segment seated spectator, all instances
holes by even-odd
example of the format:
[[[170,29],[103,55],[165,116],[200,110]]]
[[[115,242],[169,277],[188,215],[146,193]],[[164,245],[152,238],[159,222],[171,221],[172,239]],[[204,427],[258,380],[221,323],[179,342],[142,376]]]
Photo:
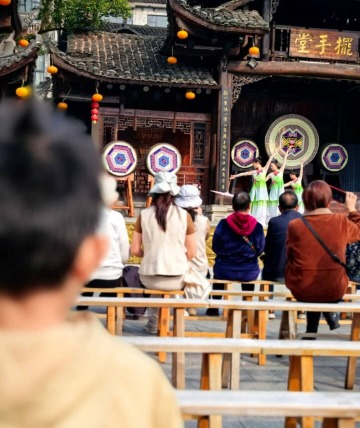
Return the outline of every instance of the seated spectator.
[[[0,110],[1,129],[0,138],[0,344],[0,382],[1,394],[0,427],[64,427],[73,428],[123,426],[127,428],[179,428],[183,426],[173,390],[157,363],[120,339],[110,336],[94,315],[88,312],[70,312],[82,288],[99,265],[107,250],[107,238],[97,231],[102,205],[99,187],[100,161],[95,145],[82,127],[58,114],[52,114],[49,103],[38,104],[34,101],[24,100],[13,105],[3,101]]]
[[[241,191],[233,195],[232,204],[234,212],[225,219],[220,220],[215,230],[213,238],[212,248],[216,255],[214,267],[214,279],[220,279],[238,281],[251,281],[257,279],[260,272],[258,258],[264,249],[265,239],[263,227],[254,217],[249,214],[250,208],[250,198],[248,193]],[[245,291],[253,291],[255,286],[243,283],[242,288]],[[219,311],[215,308],[211,308],[207,310],[207,315],[218,315]],[[214,290],[224,290],[224,284],[213,284]]]
[[[149,194],[152,198],[152,205],[142,211],[136,222],[131,247],[131,254],[142,258],[139,272],[140,280],[145,288],[157,290],[181,290],[184,286],[184,276],[188,269],[188,263],[196,254],[195,228],[190,214],[176,205],[174,199],[179,193],[180,189],[177,185],[177,175],[167,172],[160,172],[155,175],[155,183]],[[158,330],[158,308],[149,308],[149,319],[145,329],[146,333],[156,334]]]
[[[337,303],[344,295],[348,286],[348,278],[344,267],[332,259],[300,217],[290,222],[288,227],[287,248],[287,260],[285,276],[285,283],[297,300],[306,302],[325,303]],[[332,253],[338,256],[344,264],[346,245],[360,240],[360,215],[355,208],[357,196],[350,192],[346,193],[345,205],[350,213],[348,217],[342,214],[334,214],[328,209],[332,198],[332,192],[330,187],[325,181],[317,180],[310,183],[303,193],[303,199],[305,207],[304,217],[308,223],[312,227]],[[321,312],[307,312],[307,333],[317,333]],[[324,313],[325,318],[331,330],[339,328],[339,317],[337,313]]]
[[[356,282],[360,282],[360,241],[347,245],[346,258],[347,272],[350,280]],[[356,205],[356,209],[358,213],[360,210],[360,200],[357,200]]]

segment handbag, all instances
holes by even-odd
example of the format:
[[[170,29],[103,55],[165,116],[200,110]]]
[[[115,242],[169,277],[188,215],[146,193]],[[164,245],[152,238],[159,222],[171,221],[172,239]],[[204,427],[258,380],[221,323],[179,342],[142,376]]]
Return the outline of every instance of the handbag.
[[[304,217],[299,218],[305,225],[317,240],[323,248],[330,256],[333,261],[341,265],[345,270],[348,275],[348,266],[335,254],[328,248],[317,233]]]
[[[209,295],[209,294],[212,289],[210,282],[197,271],[191,268],[185,273],[183,281],[184,283],[184,290],[186,298],[199,299],[206,299]]]

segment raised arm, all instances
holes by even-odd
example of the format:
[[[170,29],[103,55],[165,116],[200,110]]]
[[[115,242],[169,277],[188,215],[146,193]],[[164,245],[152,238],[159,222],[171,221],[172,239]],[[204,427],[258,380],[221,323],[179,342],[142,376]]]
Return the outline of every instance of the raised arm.
[[[248,176],[253,175],[254,171],[255,170],[250,170],[252,171],[249,171],[233,175],[230,176],[230,180],[233,180],[235,178],[244,176]]]
[[[300,184],[303,178],[303,170],[304,164],[303,166],[304,161],[302,161],[300,165],[300,171],[298,179],[300,182]]]
[[[264,168],[263,167],[263,171],[267,172],[274,157],[276,153],[278,153],[281,149],[280,145],[270,156]]]
[[[279,171],[279,173],[284,173],[285,168],[286,164],[286,161],[289,154],[289,150],[288,149],[285,153],[285,154],[282,165]]]

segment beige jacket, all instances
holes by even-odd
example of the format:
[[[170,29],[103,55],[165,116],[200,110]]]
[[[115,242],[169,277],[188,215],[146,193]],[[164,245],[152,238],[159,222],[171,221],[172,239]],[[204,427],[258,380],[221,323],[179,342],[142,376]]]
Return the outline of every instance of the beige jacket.
[[[141,212],[141,219],[142,239],[144,254],[139,271],[143,275],[155,275],[176,276],[183,275],[188,269],[188,264],[185,243],[187,227],[187,219],[188,213],[184,210],[174,205],[171,205],[167,214],[167,222],[166,233],[158,225],[155,215],[155,208],[152,206],[146,209]]]
[[[183,425],[171,385],[166,379],[158,363],[122,341],[109,335],[94,316],[88,313],[75,313],[69,323],[37,332],[0,331],[0,428],[7,428],[181,428]]]

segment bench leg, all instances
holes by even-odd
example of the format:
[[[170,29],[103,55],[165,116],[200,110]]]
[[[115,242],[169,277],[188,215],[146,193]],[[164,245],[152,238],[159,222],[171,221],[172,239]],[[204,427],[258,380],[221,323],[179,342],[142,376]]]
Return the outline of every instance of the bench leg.
[[[230,354],[225,354],[223,359],[222,378],[222,384],[224,388],[228,388],[238,390],[240,382],[240,353],[234,353]],[[226,337],[232,338],[236,338],[240,339],[241,335],[241,330],[242,312],[239,310],[229,310],[226,332]]]
[[[170,309],[168,308],[164,308],[164,307],[159,309],[159,337],[167,337],[169,332],[170,320]],[[160,364],[161,363],[165,363],[166,361],[166,353],[164,352],[159,352],[158,356]],[[162,296],[167,298],[170,297],[169,295],[167,296]]]
[[[173,361],[172,372],[173,385],[178,389],[185,389],[185,352],[175,352],[172,357]],[[185,324],[184,309],[179,308],[175,308],[174,310],[173,325],[174,323],[173,333],[175,337],[185,337]]]
[[[288,390],[291,391],[300,391],[309,392],[313,391],[314,379],[313,360],[313,356],[290,356],[289,359]],[[310,417],[302,417],[301,420],[301,428],[314,428],[314,418]],[[285,420],[285,428],[295,428],[297,424],[297,419],[292,417],[287,417]]]
[[[266,311],[260,310],[262,311],[258,311],[258,318],[259,322],[258,327],[258,339],[266,339],[266,326],[267,320]],[[262,366],[266,365],[266,355],[262,353],[261,352],[258,356],[258,363],[261,367]]]
[[[107,309],[107,328],[110,334],[115,335],[116,333],[116,307],[114,306],[108,306]]]
[[[345,389],[353,389],[355,381],[356,375],[356,369],[357,357],[348,357],[345,381]],[[351,341],[360,341],[360,313],[354,313],[353,316],[350,338]]]
[[[354,419],[344,418],[339,419],[329,418],[324,418],[322,425],[322,428],[355,428],[356,424]]]

